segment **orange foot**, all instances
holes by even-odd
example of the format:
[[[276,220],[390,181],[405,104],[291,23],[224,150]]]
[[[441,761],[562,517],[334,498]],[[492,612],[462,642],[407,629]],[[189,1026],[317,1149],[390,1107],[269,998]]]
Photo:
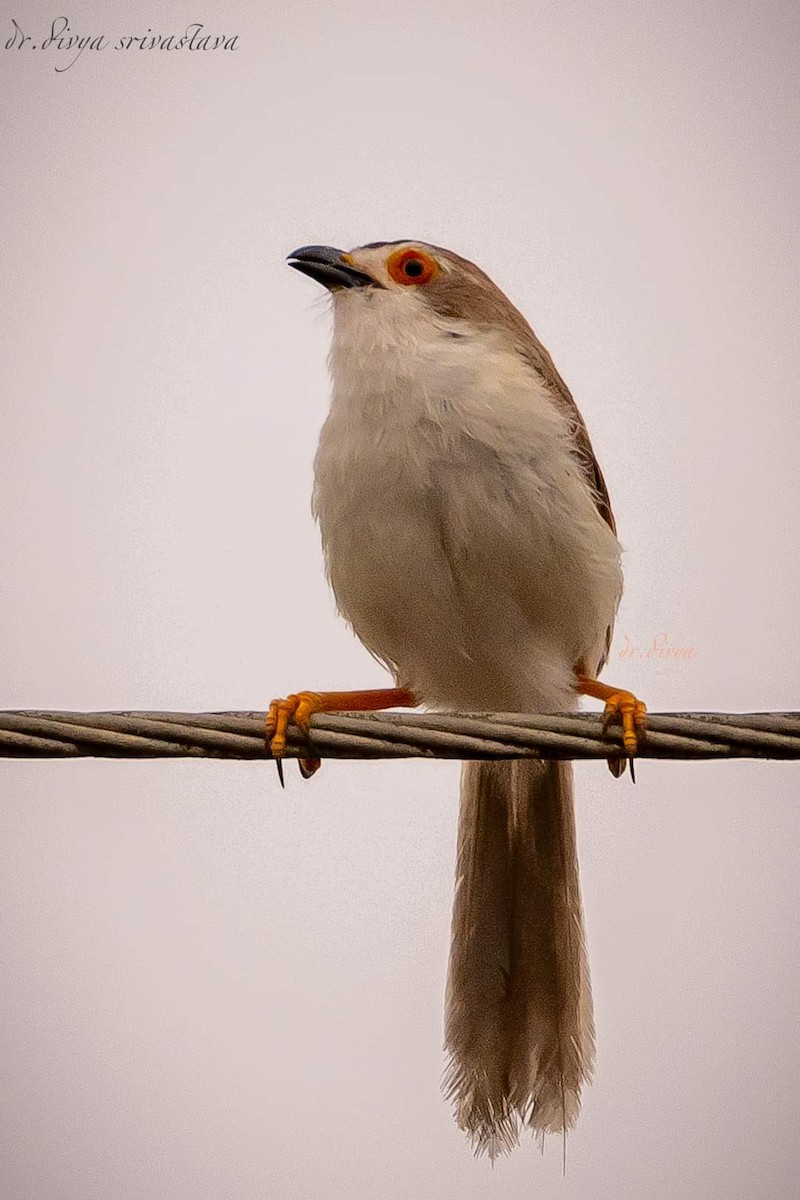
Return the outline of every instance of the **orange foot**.
[[[605,701],[603,728],[604,734],[613,720],[619,719],[622,729],[622,738],[625,756],[614,755],[608,759],[609,768],[616,778],[624,773],[626,764],[630,763],[631,777],[635,781],[633,758],[637,752],[639,737],[644,737],[646,733],[646,705],[631,692],[607,685],[578,673],[577,678],[577,686],[580,693]]]
[[[284,699],[276,699],[271,702],[265,721],[265,736],[271,753],[276,762],[280,783],[284,785],[282,758],[286,750],[288,725],[292,723],[307,736],[310,731],[310,719],[315,712],[360,711],[376,711],[397,706],[404,707],[415,707],[418,702],[411,691],[401,688],[378,690],[316,693],[308,691],[292,694]],[[308,779],[321,765],[319,758],[299,758],[300,773]]]

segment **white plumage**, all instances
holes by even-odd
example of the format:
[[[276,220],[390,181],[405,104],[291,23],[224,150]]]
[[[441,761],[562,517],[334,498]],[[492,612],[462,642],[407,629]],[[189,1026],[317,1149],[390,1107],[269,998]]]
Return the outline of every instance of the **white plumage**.
[[[469,710],[548,711],[575,707],[574,665],[583,657],[592,672],[598,667],[622,589],[619,542],[600,515],[575,458],[571,429],[541,380],[497,330],[474,329],[432,313],[418,292],[353,289],[336,292],[331,356],[332,400],[316,457],[314,507],[319,520],[330,578],[340,609],[365,644],[427,705]]]

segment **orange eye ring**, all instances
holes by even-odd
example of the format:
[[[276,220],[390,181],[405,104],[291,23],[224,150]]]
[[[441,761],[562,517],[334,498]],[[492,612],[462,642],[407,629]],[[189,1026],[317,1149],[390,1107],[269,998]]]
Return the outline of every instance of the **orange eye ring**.
[[[389,257],[386,264],[389,275],[396,282],[403,285],[424,285],[437,275],[440,269],[438,263],[429,255],[419,249],[408,248],[395,251]]]

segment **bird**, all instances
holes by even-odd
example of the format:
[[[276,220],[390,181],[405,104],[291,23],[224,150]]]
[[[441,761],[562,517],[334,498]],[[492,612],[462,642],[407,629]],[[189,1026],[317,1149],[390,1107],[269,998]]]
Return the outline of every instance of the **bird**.
[[[621,550],[606,484],[575,400],[527,320],[483,270],[453,251],[421,240],[370,242],[346,252],[328,245],[304,245],[288,255],[288,265],[326,287],[332,299],[331,400],[314,461],[313,511],[320,527],[326,570],[339,612],[393,679],[394,687],[369,691],[303,691],[271,701],[265,734],[280,771],[290,722],[307,733],[313,713],[423,705],[436,711],[513,712],[574,711],[581,693],[605,701],[605,727],[620,722],[623,753],[609,751],[611,771],[621,774],[646,732],[646,705],[629,691],[600,682],[623,589]],[[595,1033],[580,891],[571,762],[520,758],[462,763],[453,917],[445,1002],[445,1092],[476,1153],[495,1158],[517,1146],[522,1132],[567,1134],[578,1118],[582,1088],[594,1075]],[[317,758],[299,763],[306,778],[319,767]]]

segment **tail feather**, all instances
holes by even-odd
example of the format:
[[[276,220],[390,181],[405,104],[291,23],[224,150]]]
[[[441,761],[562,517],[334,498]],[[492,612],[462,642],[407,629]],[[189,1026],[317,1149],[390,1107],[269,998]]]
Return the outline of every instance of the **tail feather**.
[[[540,1133],[568,1130],[578,1118],[581,1084],[591,1078],[594,1056],[594,1030],[579,888],[571,765],[565,762],[511,761],[464,763],[452,937],[446,1006],[446,1048],[450,1056],[444,1083],[446,1094],[455,1102],[458,1125],[469,1134],[477,1151],[493,1158],[513,1148],[524,1125]]]

